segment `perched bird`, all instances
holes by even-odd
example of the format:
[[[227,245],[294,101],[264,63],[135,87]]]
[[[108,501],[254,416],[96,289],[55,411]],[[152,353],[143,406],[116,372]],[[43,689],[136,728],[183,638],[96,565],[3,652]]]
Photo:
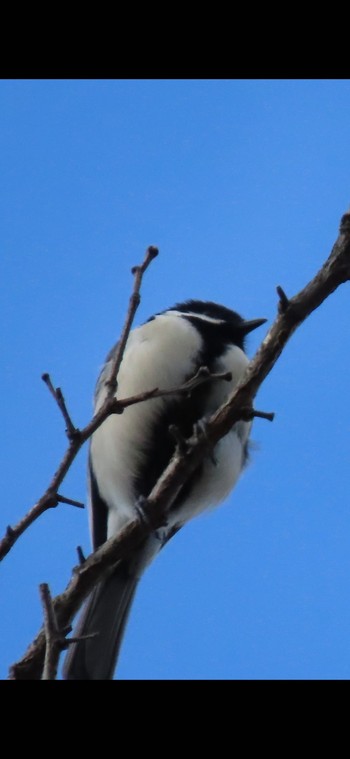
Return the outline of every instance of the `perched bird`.
[[[176,443],[168,429],[174,424],[184,438],[189,437],[196,422],[210,416],[227,398],[241,378],[248,364],[244,348],[246,334],[265,323],[265,318],[246,321],[234,311],[212,302],[189,300],[154,316],[147,322],[130,333],[119,372],[117,393],[120,399],[158,387],[164,389],[180,386],[195,375],[200,366],[208,367],[211,373],[232,372],[232,381],[214,380],[196,387],[189,396],[178,394],[151,399],[126,408],[123,415],[110,415],[91,437],[89,458],[89,500],[92,541],[94,550],[134,519],[140,497],[147,497],[173,455]],[[64,678],[85,680],[112,679],[131,604],[142,573],[170,537],[190,519],[224,499],[234,486],[245,464],[251,423],[240,421],[216,445],[212,454],[205,459],[183,487],[169,511],[166,525],[146,539],[130,558],[121,561],[90,595],[82,612],[75,636],[97,633],[94,637],[72,644],[69,648],[64,667]],[[95,412],[99,409],[106,396],[106,384],[116,347],[108,355],[96,387]]]

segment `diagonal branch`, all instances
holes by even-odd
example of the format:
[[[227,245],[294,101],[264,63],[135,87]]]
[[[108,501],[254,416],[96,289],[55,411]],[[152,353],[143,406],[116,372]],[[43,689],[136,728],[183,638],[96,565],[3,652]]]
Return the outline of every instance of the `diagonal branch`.
[[[84,599],[115,563],[123,557],[128,555],[151,530],[161,526],[180,489],[204,457],[210,453],[213,447],[245,413],[254,413],[252,404],[259,387],[274,365],[289,339],[297,328],[336,288],[350,279],[350,212],[342,217],[339,236],[328,259],[314,278],[300,293],[289,299],[279,287],[280,305],[276,319],[246,371],[244,378],[228,399],[207,422],[204,429],[198,427],[185,446],[179,446],[169,464],[143,505],[147,515],[147,521],[136,518],[117,536],[109,540],[76,569],[66,590],[54,599],[53,603],[58,625],[63,629],[69,624]],[[11,667],[10,674],[11,679],[36,679],[41,677],[45,647],[45,635],[42,629],[22,659]]]
[[[154,398],[177,394],[190,393],[198,386],[214,380],[221,380],[228,381],[232,378],[230,373],[210,373],[206,367],[200,367],[195,375],[182,385],[165,390],[156,388],[125,399],[118,400],[112,396],[107,398],[98,412],[82,431],[75,428],[72,435],[67,428],[67,433],[70,443],[61,463],[52,480],[49,487],[41,498],[15,527],[8,526],[4,537],[0,542],[0,561],[7,554],[21,534],[42,514],[49,508],[55,507],[60,503],[69,504],[79,508],[85,508],[81,502],[66,497],[58,493],[58,489],[80,449],[107,417],[115,413],[120,414],[129,406]]]
[[[153,259],[158,255],[158,249],[153,246],[148,246],[142,265],[133,267],[132,272],[134,276],[134,287],[130,299],[128,311],[117,350],[111,366],[109,380],[110,388],[104,405],[87,426],[81,431],[74,427],[67,409],[62,392],[60,388],[55,389],[48,374],[43,374],[42,378],[47,385],[56,402],[64,418],[69,445],[58,468],[45,492],[38,501],[14,527],[8,526],[3,537],[0,541],[0,561],[4,558],[25,530],[49,508],[56,507],[60,500],[57,495],[60,486],[75,458],[83,445],[95,430],[99,427],[109,414],[114,413],[112,406],[114,401],[113,397],[116,385],[115,380],[122,360],[125,347],[135,314],[140,301],[140,290],[144,273]]]
[[[129,308],[125,322],[115,355],[112,360],[109,375],[106,383],[109,387],[107,398],[112,398],[117,387],[117,377],[125,349],[126,343],[129,335],[136,311],[140,302],[140,291],[143,275],[153,259],[158,255],[158,248],[154,246],[149,246],[146,251],[145,259],[141,265],[132,268],[132,273],[134,276],[134,288],[129,303]]]

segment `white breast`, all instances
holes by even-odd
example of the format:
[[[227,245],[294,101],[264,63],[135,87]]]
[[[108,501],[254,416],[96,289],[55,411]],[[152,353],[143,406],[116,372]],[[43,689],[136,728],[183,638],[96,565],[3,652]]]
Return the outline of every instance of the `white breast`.
[[[116,533],[128,521],[134,517],[133,479],[144,456],[143,450],[152,431],[152,424],[155,414],[161,414],[167,399],[158,398],[146,401],[126,409],[123,414],[110,416],[94,434],[91,441],[91,454],[94,471],[100,493],[109,508],[108,537]],[[186,378],[196,371],[196,360],[201,344],[199,333],[182,315],[170,312],[159,316],[134,330],[129,337],[118,377],[118,398],[128,397],[156,387],[166,389],[182,384]],[[235,484],[241,470],[243,449],[249,434],[250,424],[240,423],[217,446],[215,451],[216,467],[210,460],[205,468],[205,474],[192,493],[190,502],[184,504],[183,515],[185,521],[209,506],[214,505],[225,498]],[[232,371],[232,382],[214,381],[209,388],[207,417],[218,408],[244,373],[248,360],[243,351],[235,346],[231,346],[223,357],[217,361],[216,371]],[[102,380],[96,403],[96,411],[100,407],[105,397],[106,391]],[[104,373],[104,377],[108,377],[108,364]]]

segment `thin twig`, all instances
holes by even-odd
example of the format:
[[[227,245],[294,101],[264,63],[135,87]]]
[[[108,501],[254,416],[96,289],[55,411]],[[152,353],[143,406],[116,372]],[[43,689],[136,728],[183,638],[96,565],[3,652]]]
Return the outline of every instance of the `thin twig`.
[[[273,422],[275,417],[275,412],[267,412],[259,411],[255,409],[253,409],[252,413],[254,418],[259,418],[264,419],[268,421]]]
[[[264,419],[271,422],[274,421],[275,416],[275,412],[266,412],[257,410],[253,408],[248,408],[246,409],[242,409],[242,418],[246,421],[250,421],[255,418],[259,418]]]
[[[41,377],[44,382],[47,386],[55,401],[57,402],[56,391],[51,380],[49,373],[45,372],[46,373],[43,373]]]
[[[45,655],[43,671],[41,678],[43,680],[56,680],[59,657],[63,647],[61,642],[65,639],[60,632],[57,624],[56,617],[49,587],[46,583],[42,583],[39,587],[43,607],[44,619],[45,643]]]
[[[66,423],[66,428],[68,439],[73,439],[74,437],[79,435],[79,429],[75,427],[68,412],[64,397],[61,388],[57,387],[56,392],[57,402],[61,411],[63,416]]]
[[[126,344],[136,312],[140,302],[140,290],[144,273],[152,261],[159,253],[158,248],[154,246],[149,246],[146,251],[144,260],[142,264],[131,269],[134,276],[134,287],[130,298],[128,312],[117,348],[111,364],[109,375],[105,383],[108,386],[107,399],[113,396],[117,386],[117,378],[119,370],[124,353]]]
[[[85,507],[84,503],[81,502],[73,499],[68,498],[60,494],[57,494],[56,498],[58,503],[63,503],[74,506],[78,508],[84,509]]]
[[[61,388],[55,388],[48,373],[42,374],[42,379],[45,383],[50,391],[56,402],[63,416],[66,426],[66,431],[68,439],[72,440],[80,435],[79,430],[75,427],[69,414]]]
[[[181,385],[166,389],[154,388],[151,390],[123,399],[113,399],[113,405],[117,413],[128,407],[150,399],[178,394],[178,395],[189,394],[197,387],[211,381],[216,380],[230,381],[232,378],[232,372],[218,373],[211,373],[207,367],[200,367],[194,376]]]

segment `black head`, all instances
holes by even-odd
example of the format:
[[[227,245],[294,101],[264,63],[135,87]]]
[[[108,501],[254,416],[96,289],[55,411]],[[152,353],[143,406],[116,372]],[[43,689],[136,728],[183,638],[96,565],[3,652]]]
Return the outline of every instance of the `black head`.
[[[187,318],[202,332],[208,333],[211,332],[219,342],[229,344],[234,344],[244,350],[245,337],[250,332],[265,323],[267,319],[261,319],[245,320],[236,312],[222,305],[209,301],[190,300],[176,304],[170,310],[178,311],[188,316]]]

